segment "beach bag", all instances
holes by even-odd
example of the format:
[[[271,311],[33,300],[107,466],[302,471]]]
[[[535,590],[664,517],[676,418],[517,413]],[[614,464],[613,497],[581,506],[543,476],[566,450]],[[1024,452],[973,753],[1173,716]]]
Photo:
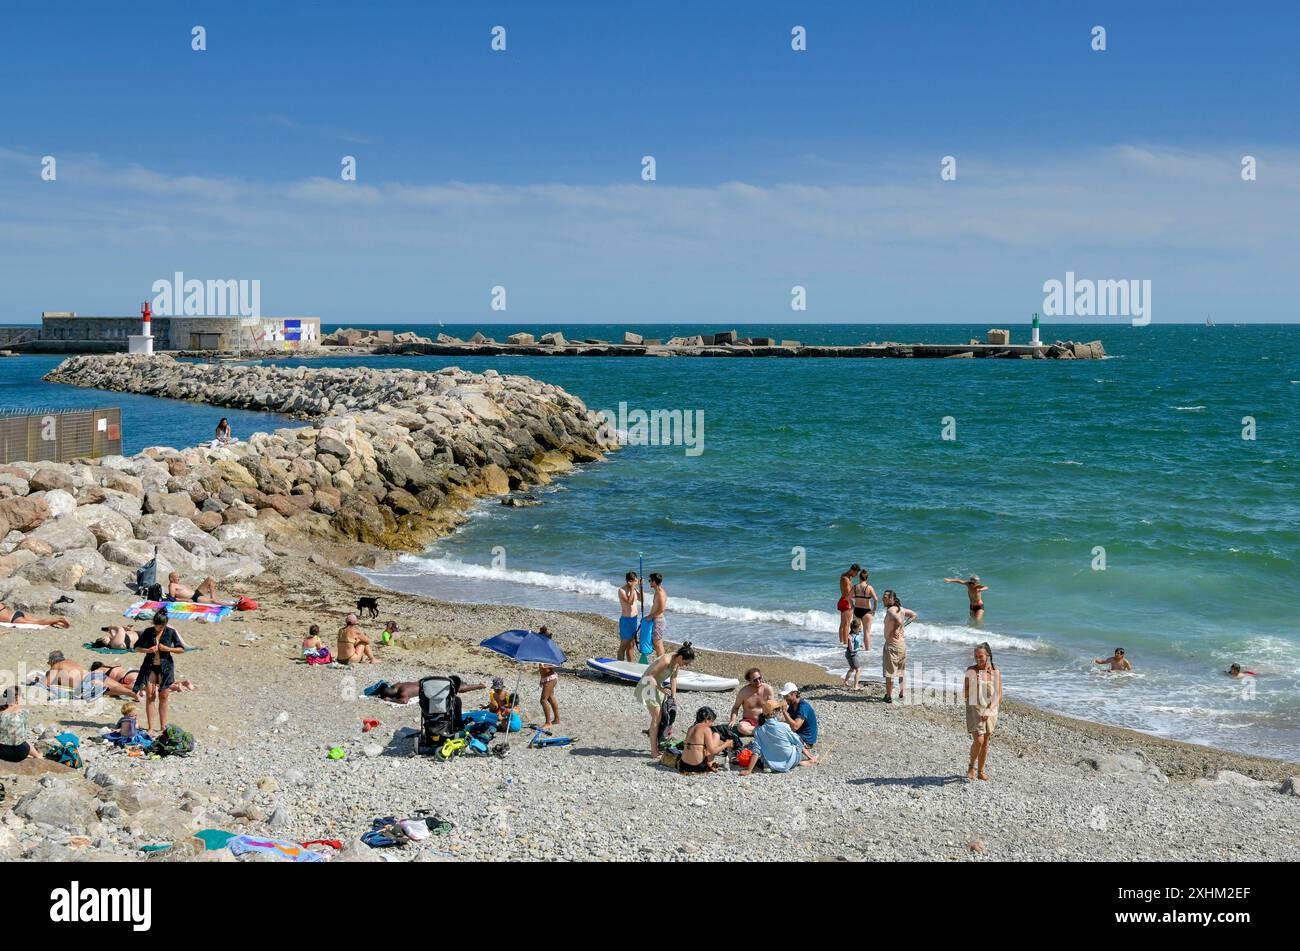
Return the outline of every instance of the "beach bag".
[[[155,740],[151,750],[161,756],[176,755],[185,755],[195,750],[195,741],[191,733],[173,724],[168,726]]]
[[[45,758],[65,766],[75,769],[80,769],[84,766],[79,751],[79,741],[75,734],[64,733],[57,736],[55,740],[55,745],[45,754]]]
[[[681,757],[679,751],[669,750],[664,750],[661,754],[660,761],[665,767],[677,771],[679,767]]]
[[[669,696],[663,699],[660,706],[660,716],[658,726],[658,743],[662,746],[669,742],[672,732],[672,728],[677,715],[677,705],[673,697]]]
[[[134,589],[136,594],[143,596],[150,600],[161,600],[161,587],[157,585],[157,563],[156,556],[137,570]],[[152,592],[156,586],[160,597],[155,598]]]

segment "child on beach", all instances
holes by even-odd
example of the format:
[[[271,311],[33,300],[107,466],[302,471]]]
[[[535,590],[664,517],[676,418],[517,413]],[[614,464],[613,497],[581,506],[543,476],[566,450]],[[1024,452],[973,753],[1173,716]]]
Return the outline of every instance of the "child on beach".
[[[503,677],[494,677],[488,697],[487,708],[490,712],[497,714],[499,718],[498,729],[502,732],[516,732],[521,728],[522,722],[520,709],[517,696],[507,689]]]
[[[398,626],[396,620],[390,620],[386,622],[383,632],[379,635],[382,646],[387,646],[392,643],[398,630]]]
[[[309,629],[309,633],[302,643],[303,654],[308,663],[321,664],[327,663],[332,659],[329,649],[325,647],[321,638],[319,625],[312,624]]]
[[[138,729],[138,723],[136,715],[136,705],[131,702],[125,702],[121,709],[121,717],[117,723],[115,729],[124,739],[129,740],[134,738]]]
[[[856,618],[851,622],[849,643],[845,651],[845,655],[848,666],[843,682],[845,687],[854,690],[860,689],[860,656],[864,643],[862,622]],[[850,686],[850,677],[852,677],[852,683]]]
[[[544,718],[543,729],[560,724],[560,715],[554,695],[558,674],[554,666],[546,664],[539,664],[539,673],[541,692],[540,702]],[[541,626],[537,632],[544,637],[551,638],[551,634],[546,626]]]

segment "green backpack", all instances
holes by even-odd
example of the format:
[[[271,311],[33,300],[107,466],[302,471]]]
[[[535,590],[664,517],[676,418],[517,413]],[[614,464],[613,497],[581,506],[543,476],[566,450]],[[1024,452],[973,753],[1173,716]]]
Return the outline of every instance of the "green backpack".
[[[178,755],[185,755],[195,750],[195,740],[191,733],[175,725],[169,725],[153,742],[151,751],[161,756]]]

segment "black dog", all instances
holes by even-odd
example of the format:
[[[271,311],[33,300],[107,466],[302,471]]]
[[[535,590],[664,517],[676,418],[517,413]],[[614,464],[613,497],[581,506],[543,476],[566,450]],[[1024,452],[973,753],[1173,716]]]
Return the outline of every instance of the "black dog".
[[[359,597],[356,603],[357,613],[375,620],[379,617],[379,605],[376,597]]]

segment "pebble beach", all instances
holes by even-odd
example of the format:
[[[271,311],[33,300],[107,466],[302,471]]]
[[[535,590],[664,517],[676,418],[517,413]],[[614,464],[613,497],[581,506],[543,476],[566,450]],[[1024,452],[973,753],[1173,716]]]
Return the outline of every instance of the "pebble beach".
[[[194,734],[197,749],[184,758],[132,758],[99,740],[118,718],[120,701],[50,701],[34,688],[25,695],[38,745],[67,730],[79,736],[85,766],[77,771],[40,761],[0,765],[0,860],[255,861],[197,847],[193,833],[213,828],[289,841],[338,840],[337,861],[734,859],[759,860],[1296,860],[1300,853],[1300,767],[1069,719],[1006,700],[988,760],[991,781],[965,782],[968,739],[959,702],[882,703],[879,682],[852,693],[821,668],[784,659],[702,651],[693,669],[734,678],[759,665],[769,683],[796,682],[818,712],[820,765],[787,773],[680,775],[649,759],[646,716],[628,684],[608,681],[586,667],[586,659],[615,653],[614,617],[444,601],[376,588],[358,573],[455,527],[475,499],[521,493],[609,450],[582,404],[553,386],[493,374],[369,374],[343,396],[326,375],[253,369],[244,382],[226,367],[159,377],[128,358],[80,358],[65,367],[64,380],[105,388],[174,387],[166,395],[300,413],[311,421],[234,448],[151,451],[94,465],[17,465],[0,471],[0,599],[28,611],[64,613],[71,629],[0,629],[0,667],[20,675],[42,669],[54,648],[85,666],[106,658],[81,647],[137,599],[124,588],[131,565],[155,550],[161,572],[213,573],[225,593],[253,597],[260,606],[217,623],[175,622],[190,648],[176,668],[198,688],[172,698],[171,720]],[[420,710],[363,697],[367,684],[454,673],[471,682],[521,678],[525,723],[537,716],[537,674],[476,645],[500,631],[546,624],[567,656],[556,694],[570,747],[531,750],[517,733],[505,758],[415,757],[411,738]],[[302,662],[301,641],[309,625],[319,623],[328,644],[361,595],[378,598],[381,618],[361,622],[373,638],[390,618],[400,631],[372,665],[311,667]],[[371,849],[359,840],[376,818],[413,816],[422,809],[450,823],[449,832],[393,849]],[[682,693],[677,738],[705,703],[727,716],[733,694]],[[468,693],[465,708],[479,707],[485,694]]]

